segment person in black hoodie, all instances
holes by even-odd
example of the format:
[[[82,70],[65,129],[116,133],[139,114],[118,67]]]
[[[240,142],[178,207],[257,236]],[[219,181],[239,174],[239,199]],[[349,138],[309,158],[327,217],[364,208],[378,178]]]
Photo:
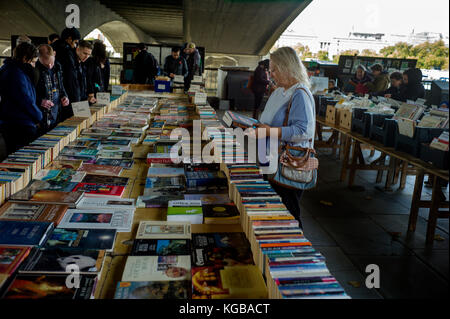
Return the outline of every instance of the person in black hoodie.
[[[422,71],[417,68],[407,70],[403,74],[403,80],[404,86],[399,94],[394,94],[391,96],[393,99],[405,102],[408,100],[416,101],[419,98],[424,98],[425,94],[425,90],[422,81]]]
[[[106,45],[99,41],[95,41],[92,52],[92,56],[85,62],[87,74],[87,86],[88,94],[96,94],[99,92],[105,92],[108,90],[110,73],[109,62],[107,56]]]
[[[253,77],[253,82],[251,86],[251,89],[254,94],[255,101],[254,108],[253,117],[256,119],[258,116],[264,95],[267,91],[269,84],[270,84],[269,73],[268,74],[270,60],[267,59],[259,62],[257,67],[254,72]]]
[[[0,130],[6,143],[8,154],[12,153],[31,142],[37,137],[39,125],[43,118],[42,113],[36,104],[36,91],[33,83],[34,71],[34,67],[38,57],[38,52],[35,46],[29,43],[22,43],[14,49],[13,57],[5,60],[4,64],[0,69]]]
[[[152,84],[158,72],[157,62],[155,58],[151,53],[147,52],[147,47],[144,43],[140,43],[138,47],[139,51],[140,51],[136,57],[134,63],[134,84]]]
[[[40,75],[38,84],[36,88],[37,104],[40,108],[43,114],[43,120],[41,126],[41,133],[44,134],[54,128],[59,123],[62,111],[63,108],[68,107],[70,102],[67,96],[63,83],[63,78],[61,65],[55,61],[55,53],[51,46],[43,44],[38,47],[39,55],[39,60],[36,64],[36,67]]]

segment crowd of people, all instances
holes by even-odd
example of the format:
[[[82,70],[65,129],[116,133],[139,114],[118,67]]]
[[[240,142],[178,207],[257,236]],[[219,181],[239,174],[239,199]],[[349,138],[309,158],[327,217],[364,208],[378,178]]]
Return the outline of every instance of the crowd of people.
[[[425,98],[425,89],[422,83],[422,71],[417,68],[408,69],[402,73],[400,72],[394,72],[390,74],[383,70],[383,66],[380,64],[375,64],[370,67],[370,72],[362,65],[358,66],[355,74],[344,89],[346,93],[353,93],[360,96],[367,94],[374,96],[381,96],[391,98],[400,101],[405,102],[409,100],[415,101],[419,98]]]
[[[5,60],[4,64],[0,69],[0,131],[5,142],[8,154],[12,153],[26,145],[55,127],[61,122],[73,116],[72,103],[88,100],[91,105],[96,103],[96,93],[108,90],[110,74],[110,65],[105,44],[100,41],[91,42],[82,40],[79,31],[75,28],[67,28],[62,31],[61,35],[53,34],[48,37],[48,43],[35,46],[28,37],[22,36],[18,39],[12,57]]]
[[[134,66],[133,83],[138,84],[153,84],[156,77],[161,74],[167,76],[172,80],[178,75],[184,77],[185,89],[186,93],[189,89],[194,76],[202,74],[201,56],[198,49],[194,43],[186,43],[182,48],[178,47],[173,47],[170,55],[165,58],[163,70],[159,70],[159,65],[156,58],[149,52],[147,46],[141,42],[138,47],[138,53],[134,61]]]

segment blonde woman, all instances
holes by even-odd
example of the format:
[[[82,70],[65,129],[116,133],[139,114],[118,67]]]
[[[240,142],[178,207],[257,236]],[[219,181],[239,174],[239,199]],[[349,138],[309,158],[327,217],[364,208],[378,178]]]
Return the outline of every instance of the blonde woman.
[[[310,89],[310,84],[306,69],[294,49],[287,47],[283,47],[272,53],[270,61],[270,73],[271,77],[276,83],[278,88],[273,92],[260,119],[261,124],[258,128],[265,128],[268,137],[271,128],[276,128],[278,133],[279,140],[292,146],[307,147],[313,148],[315,134],[316,120],[314,99]],[[285,188],[273,183],[273,187],[281,197],[284,203],[294,217],[300,222],[300,202],[303,190]],[[292,102],[287,126],[284,126],[288,105]]]

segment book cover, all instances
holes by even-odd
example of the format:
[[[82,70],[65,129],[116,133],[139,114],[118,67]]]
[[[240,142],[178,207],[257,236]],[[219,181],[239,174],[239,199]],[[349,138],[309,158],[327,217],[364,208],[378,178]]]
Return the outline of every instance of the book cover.
[[[109,166],[116,166],[121,167],[125,169],[129,169],[133,167],[134,161],[132,160],[124,160],[110,159],[106,159],[102,158],[104,159],[98,159],[95,163],[96,165]]]
[[[134,242],[132,251],[131,255],[136,256],[159,256],[182,255],[191,255],[191,249],[190,240],[182,239],[168,239],[166,240],[162,239],[158,240],[154,239],[136,239]]]
[[[185,256],[128,256],[122,278],[122,281],[177,281],[190,280],[191,276],[191,259],[189,255]]]
[[[115,186],[121,186],[126,187],[128,183],[129,179],[130,178],[123,177],[109,176],[97,175],[93,175],[90,174],[86,175],[82,182],[82,183],[91,184],[97,184]]]
[[[189,194],[185,195],[185,200],[201,200],[203,205],[220,204],[218,205],[228,204],[232,203],[227,194]]]
[[[123,170],[122,167],[118,166],[107,166],[92,164],[82,164],[82,165],[79,169],[79,171],[82,171],[87,173],[91,175],[98,175],[115,176],[119,176]]]
[[[76,248],[85,249],[108,250],[112,250],[116,235],[116,230],[112,229],[96,229],[88,230],[56,228],[50,236],[45,245],[46,248],[56,247],[63,248]]]
[[[184,168],[166,167],[150,167],[148,171],[147,177],[174,177],[181,176],[185,175]]]
[[[223,269],[211,267],[197,267],[192,269],[192,282],[193,292],[192,299],[263,299],[267,298],[267,289],[264,280],[260,271],[256,266],[246,265],[242,266],[224,267]]]
[[[189,222],[192,224],[203,224],[203,216],[202,207],[170,207],[170,204],[167,213],[167,221],[182,221]]]
[[[114,199],[98,197],[94,196],[94,197],[89,196],[89,194],[85,194],[77,205],[77,209],[117,209],[122,210],[120,209],[135,210],[135,199],[122,199],[120,198]]]
[[[115,229],[119,232],[127,232],[131,231],[131,227],[134,214],[134,211],[128,210],[113,210],[107,209],[83,210],[69,209],[60,223],[58,228],[73,229]]]
[[[54,227],[53,223],[47,222],[37,222],[11,221],[0,221],[0,245],[15,245],[34,246],[38,246],[42,244],[47,238],[47,237]]]
[[[191,239],[191,224],[186,222],[175,222],[153,221],[144,221],[140,223],[137,233],[136,239]]]
[[[68,205],[51,205],[28,203],[17,203],[9,202],[0,207],[0,220],[30,221],[52,222],[56,225],[58,225],[68,208]]]
[[[147,281],[147,282],[118,282],[114,299],[163,299],[190,299],[191,281],[164,281],[152,282]]]
[[[226,205],[203,205],[203,211],[205,224],[240,224],[240,214],[237,208],[234,204],[228,204]]]
[[[74,191],[79,192],[83,192],[92,196],[99,196],[118,197],[120,198],[123,194],[125,190],[125,187],[121,186],[115,186],[98,184],[80,183],[75,187]]]
[[[25,259],[29,254],[31,250],[31,247],[26,247],[4,246],[0,246],[0,274],[7,275],[12,275],[19,266]],[[0,286],[1,288],[1,283]]]
[[[23,265],[18,272],[23,273],[67,273],[67,266],[72,265],[78,266],[80,273],[96,273],[100,272],[105,254],[105,250],[89,250],[70,248],[39,248]]]
[[[192,245],[193,249],[192,258],[192,262],[195,267],[214,267],[223,268],[224,266],[245,265],[254,265],[250,244],[243,233],[214,233],[209,234],[192,234]]]
[[[80,288],[68,288],[66,284],[67,275],[51,274],[20,274],[15,279],[3,298],[8,299],[64,299],[71,300],[76,299],[85,300],[90,299],[92,292],[94,288],[97,276],[95,275],[80,275]]]
[[[139,196],[137,200],[136,206],[142,208],[149,208],[168,207],[168,202],[172,200],[180,200],[184,198],[184,194],[177,192],[148,192],[147,195]]]

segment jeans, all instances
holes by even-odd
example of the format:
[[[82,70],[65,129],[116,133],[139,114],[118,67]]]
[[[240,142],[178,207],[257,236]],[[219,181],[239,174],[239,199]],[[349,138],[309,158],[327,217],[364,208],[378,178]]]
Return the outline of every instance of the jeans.
[[[303,228],[302,223],[300,219],[300,202],[303,194],[303,190],[293,189],[287,188],[271,183],[271,185],[273,188],[282,199],[283,203],[298,222],[299,222],[300,228]]]

